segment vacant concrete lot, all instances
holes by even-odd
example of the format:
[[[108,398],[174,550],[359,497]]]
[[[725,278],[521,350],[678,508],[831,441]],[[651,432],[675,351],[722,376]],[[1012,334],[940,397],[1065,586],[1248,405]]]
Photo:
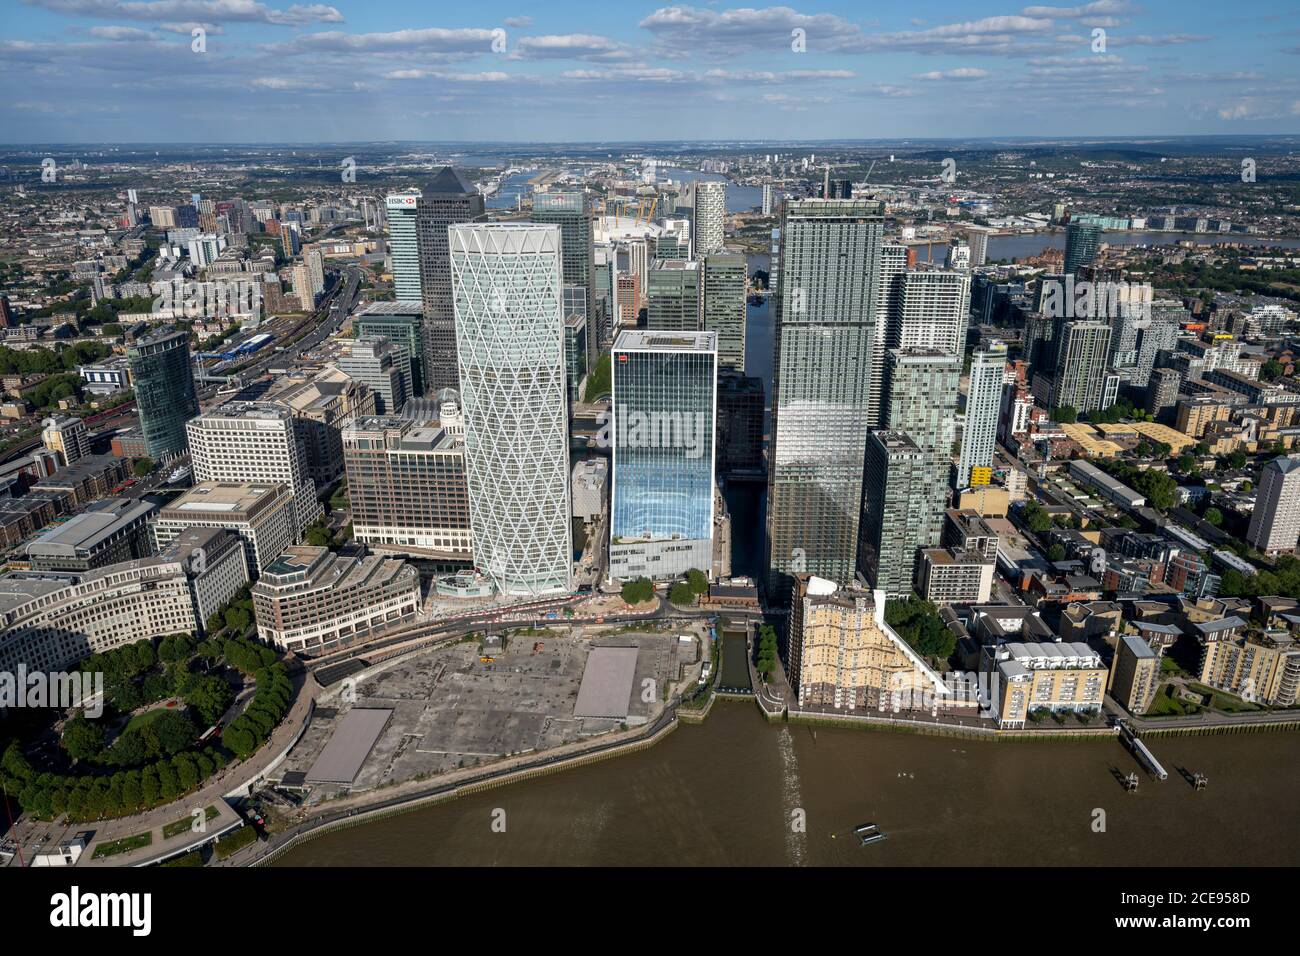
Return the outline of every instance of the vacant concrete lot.
[[[653,720],[662,707],[666,683],[679,680],[683,666],[698,661],[699,629],[645,630],[579,629],[558,628],[546,633],[515,632],[491,661],[482,661],[479,643],[465,643],[399,660],[357,680],[351,692],[346,689],[327,700],[281,769],[286,772],[308,770],[350,707],[391,708],[392,716],[351,786],[314,785],[307,800],[312,803],[343,790],[364,791],[392,782],[431,777],[461,768],[479,766],[507,756],[540,751],[617,729],[625,722],[617,719],[574,718],[574,710],[591,646],[637,647],[636,668],[628,705],[627,725]],[[679,641],[686,632],[696,640]]]

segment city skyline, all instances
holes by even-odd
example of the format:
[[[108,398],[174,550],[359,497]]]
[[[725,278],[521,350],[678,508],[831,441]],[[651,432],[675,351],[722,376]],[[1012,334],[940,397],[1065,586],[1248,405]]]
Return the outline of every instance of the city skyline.
[[[408,4],[369,6],[350,3],[281,6],[228,0],[30,0],[4,3],[10,38],[0,42],[0,76],[23,93],[0,106],[5,142],[357,142],[350,116],[365,114],[369,139],[405,141],[591,142],[593,114],[602,116],[600,141],[756,139],[772,141],[900,137],[1016,135],[1026,123],[1042,137],[1241,135],[1300,131],[1300,13],[1274,1],[1231,15],[1198,6],[1104,0],[1072,6],[940,2],[923,11],[890,9],[864,15],[848,2],[750,8],[637,3],[596,10],[566,4],[540,11],[496,2],[436,14]],[[193,136],[157,103],[161,89],[196,111],[215,110],[225,119]],[[992,130],[984,113],[966,106],[1010,96],[1020,105]]]

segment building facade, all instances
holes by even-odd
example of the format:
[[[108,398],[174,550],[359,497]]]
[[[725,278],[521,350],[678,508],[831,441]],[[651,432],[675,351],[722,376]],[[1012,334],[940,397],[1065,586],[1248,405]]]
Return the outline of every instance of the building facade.
[[[778,601],[787,593],[790,573],[805,571],[846,585],[853,580],[862,494],[863,457],[870,417],[871,382],[880,371],[872,366],[883,231],[882,205],[874,201],[804,200],[784,203],[778,256],[775,322],[777,351],[773,381],[773,438],[770,456],[766,546],[770,590]]]
[[[266,567],[251,591],[259,638],[283,650],[309,655],[321,653],[414,616],[420,608],[421,594],[418,570],[400,559],[371,555],[360,557],[341,557],[320,546],[294,545],[287,549]]]
[[[127,352],[137,409],[149,456],[156,460],[182,453],[186,447],[186,423],[199,414],[191,363],[188,331],[164,332],[139,340],[128,347]]]
[[[316,487],[309,474],[306,457],[290,412],[283,407],[269,403],[245,402],[227,404],[191,421],[189,425],[189,442],[195,483],[208,481],[258,485],[279,483],[287,487],[293,495],[296,528],[299,534],[319,518],[323,510],[316,496]]]
[[[475,564],[503,593],[533,595],[571,590],[572,572],[568,423],[560,269],[560,227],[520,222],[452,226],[449,230],[455,311],[455,328],[465,426],[466,469]]]
[[[654,580],[669,580],[696,568],[710,574],[713,550],[717,357],[717,336],[710,332],[672,333],[625,331],[618,336],[612,351],[613,386],[612,481],[609,568],[611,578],[626,580],[644,576]]]
[[[471,528],[463,442],[445,413],[443,422],[380,417],[362,418],[350,423],[342,434],[354,537],[373,548],[427,558],[465,560],[472,556]]]

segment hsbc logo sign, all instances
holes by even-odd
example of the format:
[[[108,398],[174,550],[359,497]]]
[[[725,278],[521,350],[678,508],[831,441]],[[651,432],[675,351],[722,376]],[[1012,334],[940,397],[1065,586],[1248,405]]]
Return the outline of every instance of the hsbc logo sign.
[[[386,206],[389,208],[411,208],[416,206],[418,201],[417,197],[411,196],[389,196],[386,200]]]

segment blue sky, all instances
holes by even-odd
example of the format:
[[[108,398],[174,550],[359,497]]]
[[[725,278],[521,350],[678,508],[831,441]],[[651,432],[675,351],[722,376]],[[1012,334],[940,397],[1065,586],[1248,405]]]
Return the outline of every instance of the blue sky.
[[[1235,3],[1103,0],[1071,6],[973,0],[920,3],[823,2],[761,7],[570,0],[455,3],[406,2],[264,3],[253,0],[1,0],[0,142],[310,142],[404,140],[561,141],[1036,136],[1250,135],[1300,132],[1300,5],[1276,0]]]

